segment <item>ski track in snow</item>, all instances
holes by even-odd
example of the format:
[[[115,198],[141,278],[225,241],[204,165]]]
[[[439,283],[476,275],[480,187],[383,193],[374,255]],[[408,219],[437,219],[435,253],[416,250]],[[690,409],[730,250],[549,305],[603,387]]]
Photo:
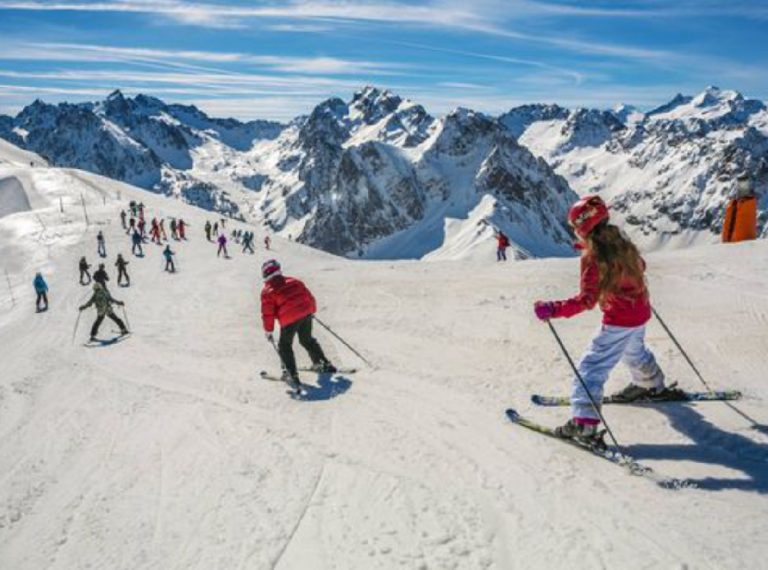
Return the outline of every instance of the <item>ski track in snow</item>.
[[[473,568],[753,568],[762,565],[768,505],[768,437],[723,404],[606,408],[606,416],[626,450],[664,475],[693,480],[699,488],[670,491],[576,450],[517,428],[503,417],[509,405],[550,426],[566,419],[568,410],[532,408],[530,392],[568,393],[571,372],[548,332],[530,313],[534,299],[572,295],[579,281],[576,259],[494,263],[491,243],[487,261],[385,262],[347,261],[275,238],[273,252],[221,260],[201,235],[207,213],[88,173],[38,167],[32,171],[10,161],[0,164],[0,179],[15,176],[28,192],[33,209],[0,219],[0,255],[8,265],[17,303],[0,296],[0,343],[5,361],[0,380],[0,569],[141,568]],[[747,395],[735,405],[758,422],[768,423],[762,370],[768,309],[766,243],[663,252],[647,256],[653,302],[713,387],[740,389]],[[260,330],[258,268],[267,255],[280,258],[286,273],[304,278],[317,297],[322,319],[377,365],[370,371],[319,325],[314,332],[336,363],[359,368],[338,385],[317,389],[318,399],[294,402],[279,383],[261,381],[257,371],[279,366]],[[109,276],[115,280],[114,255],[121,250],[130,263],[131,288],[112,287],[114,297],[125,301],[134,335],[122,342],[94,351],[80,346],[95,316],[92,308],[83,313],[74,343],[71,336],[78,308],[91,289],[77,285],[77,260],[84,254],[94,264],[97,229],[106,232]],[[146,243],[146,258],[134,258],[117,214],[132,197],[145,201],[149,216],[182,217],[190,223],[188,243],[170,241],[179,258],[179,274],[163,273],[160,247]],[[669,379],[691,389],[701,386],[656,321],[648,326],[648,339]],[[576,358],[600,320],[593,313],[555,324]],[[31,279],[41,269],[51,286],[49,312],[34,315]],[[627,372],[618,367],[606,388],[611,391],[627,381]],[[92,223],[82,221],[81,191]]]

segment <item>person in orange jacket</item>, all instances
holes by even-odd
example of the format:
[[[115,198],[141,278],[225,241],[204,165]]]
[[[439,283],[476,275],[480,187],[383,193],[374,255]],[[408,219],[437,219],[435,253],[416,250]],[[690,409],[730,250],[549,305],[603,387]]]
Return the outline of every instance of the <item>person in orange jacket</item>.
[[[757,200],[748,174],[744,173],[738,176],[735,196],[729,203],[727,207],[722,232],[722,242],[727,243],[737,242],[757,239]]]
[[[312,335],[312,318],[316,310],[316,302],[312,294],[302,281],[282,275],[281,266],[276,260],[272,259],[262,264],[262,276],[265,283],[261,293],[261,310],[263,326],[267,340],[274,344],[274,326],[276,320],[281,326],[278,351],[284,367],[283,380],[295,387],[300,385],[295,357],[292,346],[294,337],[298,335],[300,343],[308,353],[313,364],[312,369],[322,373],[336,373],[336,368],[330,363],[316,339]]]

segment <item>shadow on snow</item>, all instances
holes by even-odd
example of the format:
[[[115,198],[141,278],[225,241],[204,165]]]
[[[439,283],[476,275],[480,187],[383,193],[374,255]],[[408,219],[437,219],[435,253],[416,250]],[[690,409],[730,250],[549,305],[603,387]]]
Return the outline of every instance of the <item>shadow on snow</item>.
[[[334,376],[331,374],[318,374],[317,385],[305,384],[305,393],[299,396],[295,396],[294,399],[302,401],[323,401],[332,399],[344,393],[350,389],[352,385],[352,381],[343,376]]]

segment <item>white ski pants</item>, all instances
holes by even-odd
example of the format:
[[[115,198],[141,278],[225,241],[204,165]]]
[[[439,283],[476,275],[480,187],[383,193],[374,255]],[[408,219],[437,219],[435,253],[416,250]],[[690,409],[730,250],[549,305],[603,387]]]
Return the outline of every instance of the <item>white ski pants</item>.
[[[623,327],[603,324],[593,338],[587,350],[582,357],[578,365],[579,372],[595,402],[601,403],[603,396],[603,388],[613,368],[621,361],[628,365],[632,378],[632,383],[645,387],[652,388],[663,387],[664,376],[656,363],[654,356],[644,344],[645,326],[631,327]],[[599,418],[591,403],[588,395],[578,378],[574,377],[571,397],[573,417],[597,419]]]

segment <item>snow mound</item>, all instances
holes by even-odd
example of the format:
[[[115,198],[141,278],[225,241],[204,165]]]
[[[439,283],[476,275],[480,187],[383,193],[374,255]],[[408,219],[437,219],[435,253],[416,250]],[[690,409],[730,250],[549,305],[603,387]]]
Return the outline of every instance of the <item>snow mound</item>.
[[[25,211],[29,211],[31,208],[27,195],[19,179],[15,177],[0,178],[0,218],[19,212]]]

